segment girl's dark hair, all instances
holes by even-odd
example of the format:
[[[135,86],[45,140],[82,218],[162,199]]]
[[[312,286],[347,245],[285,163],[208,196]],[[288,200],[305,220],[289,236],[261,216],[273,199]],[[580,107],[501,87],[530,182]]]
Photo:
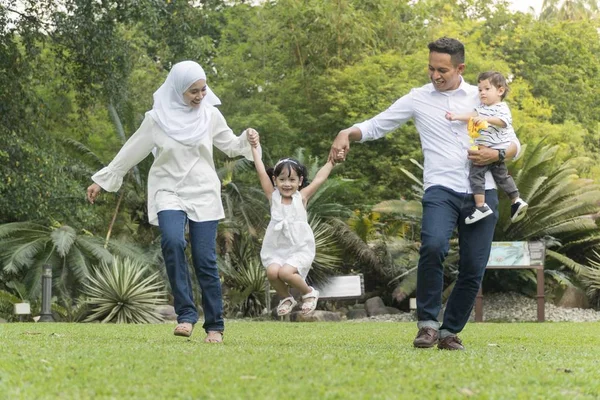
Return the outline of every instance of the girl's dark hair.
[[[490,84],[498,89],[500,88],[504,88],[504,92],[501,97],[501,100],[504,100],[509,91],[509,87],[507,81],[504,76],[500,73],[495,71],[488,71],[481,73],[478,77],[478,83],[483,81],[488,80]]]
[[[298,161],[289,157],[284,159],[280,159],[274,167],[268,168],[266,172],[272,180],[280,175],[285,169],[290,175],[292,169],[295,171],[299,178],[302,177],[302,183],[299,188],[300,189],[306,187],[310,183],[308,179],[308,172],[307,168]]]

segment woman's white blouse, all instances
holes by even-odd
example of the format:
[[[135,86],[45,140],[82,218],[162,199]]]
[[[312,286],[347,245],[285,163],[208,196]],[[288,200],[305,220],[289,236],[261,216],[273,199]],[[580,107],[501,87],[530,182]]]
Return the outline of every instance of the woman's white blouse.
[[[186,146],[168,136],[148,114],[136,132],[132,135],[109,165],[92,176],[93,181],[107,191],[116,192],[122,184],[124,175],[147,156],[155,149],[155,159],[149,171],[148,184],[148,208],[149,222],[154,225],[158,225],[158,212],[164,210],[181,210],[187,213],[189,219],[197,222],[217,220],[225,217],[221,197],[221,183],[216,172],[213,159],[213,145],[230,157],[242,155],[252,161],[251,147],[244,131],[239,137],[234,134],[217,108],[210,106],[211,114],[209,134],[192,146]]]

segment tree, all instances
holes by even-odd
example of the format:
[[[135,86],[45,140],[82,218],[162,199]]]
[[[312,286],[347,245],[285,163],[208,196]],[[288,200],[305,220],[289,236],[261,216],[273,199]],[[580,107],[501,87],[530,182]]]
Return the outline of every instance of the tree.
[[[560,243],[557,250],[549,250],[546,254],[558,264],[564,263],[565,259],[557,257],[557,253],[571,257],[576,261],[583,261],[582,255],[600,243],[600,230],[590,215],[595,214],[600,200],[600,186],[589,179],[583,179],[578,176],[578,168],[590,161],[580,157],[574,157],[563,163],[556,163],[557,146],[549,146],[541,142],[529,149],[522,149],[527,153],[511,165],[511,171],[522,197],[528,201],[530,205],[526,217],[515,225],[510,223],[509,201],[504,197],[500,203],[500,218],[496,227],[495,240],[531,240],[550,237]],[[574,272],[580,272],[576,263],[569,264],[565,266],[573,268]]]
[[[598,15],[599,10],[598,1],[596,0],[544,0],[539,17],[540,20],[551,20],[555,19],[560,20],[570,20],[572,21],[590,19]]]
[[[150,263],[144,252],[135,246],[118,241],[113,241],[105,248],[103,239],[92,235],[88,232],[77,232],[74,228],[56,222],[49,226],[30,222],[18,222],[0,225],[0,264],[7,281],[13,280],[22,281],[25,285],[28,299],[39,298],[41,291],[41,280],[43,265],[47,264],[53,266],[54,286],[65,301],[70,301],[77,298],[81,292],[81,286],[89,275],[95,264],[112,261],[112,253],[133,258],[146,264]]]
[[[3,28],[0,32],[0,68],[3,72],[0,76],[0,177],[0,222],[23,221],[21,220],[59,218],[73,222],[88,215],[77,204],[79,198],[74,176],[65,173],[64,169],[70,162],[68,156],[45,129],[44,122],[48,115],[48,109],[45,103],[38,98],[35,91],[43,71],[37,69],[40,56],[40,48],[39,43],[45,40],[44,30],[47,26],[41,18],[42,12],[33,1],[22,1],[23,11],[17,10],[15,1],[5,2],[6,6],[0,7],[0,24]]]
[[[558,146],[549,146],[541,142],[529,149],[523,145],[521,158],[508,166],[522,196],[530,204],[526,218],[515,224],[510,223],[510,201],[503,193],[499,193],[499,217],[493,241],[524,241],[541,240],[546,242],[547,250],[546,271],[568,271],[563,276],[574,281],[585,280],[590,288],[600,285],[597,272],[584,264],[595,252],[600,244],[600,229],[592,217],[597,211],[600,200],[600,186],[587,179],[580,178],[576,171],[586,160],[576,156],[563,163],[556,160]],[[419,204],[396,200],[378,204],[373,210],[392,216],[392,223],[409,223],[414,233],[407,235],[404,230],[392,240],[383,240],[386,256],[376,256],[368,251],[366,259],[374,260],[380,270],[393,270],[397,274],[396,297],[402,299],[417,287],[412,279],[418,259],[415,253],[419,235]],[[483,284],[510,290],[520,287],[524,292],[534,291],[535,279],[530,269],[499,275],[494,270],[487,274]],[[457,262],[456,239],[452,239],[450,252],[445,261],[446,273],[449,282],[453,280]],[[386,274],[380,272],[379,277],[385,280]],[[421,186],[420,180],[413,176],[416,183]],[[547,273],[552,277],[558,276],[551,272]]]
[[[552,107],[551,123],[559,124],[569,120],[579,122],[591,130],[595,129],[598,112],[598,80],[600,76],[600,67],[597,61],[600,54],[597,26],[591,20],[575,24],[563,21],[550,24],[533,21],[527,25],[507,27],[507,34],[498,36],[489,44],[496,49],[497,54],[501,54],[513,71],[515,79],[522,78],[529,84],[532,96],[543,99]]]

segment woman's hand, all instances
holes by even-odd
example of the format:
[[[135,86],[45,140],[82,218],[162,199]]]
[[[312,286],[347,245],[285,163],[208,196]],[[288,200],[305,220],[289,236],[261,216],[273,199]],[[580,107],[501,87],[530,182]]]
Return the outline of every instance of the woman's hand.
[[[87,198],[90,203],[93,204],[95,200],[100,193],[102,189],[101,188],[98,184],[94,183],[87,188]]]
[[[257,148],[259,144],[259,135],[257,131],[252,128],[247,128],[246,132],[247,136],[247,138],[252,147]]]

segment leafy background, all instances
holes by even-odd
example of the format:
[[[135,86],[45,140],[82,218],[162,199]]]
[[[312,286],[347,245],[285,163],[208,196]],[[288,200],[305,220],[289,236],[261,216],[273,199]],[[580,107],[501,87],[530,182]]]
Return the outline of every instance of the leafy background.
[[[152,94],[166,76],[171,65],[186,58],[198,61],[207,71],[209,83],[222,100],[221,111],[236,134],[250,125],[261,132],[267,165],[282,156],[296,155],[314,170],[324,161],[332,140],[339,130],[379,113],[411,88],[427,83],[427,43],[445,35],[461,39],[467,47],[466,80],[473,82],[479,72],[494,68],[510,78],[511,92],[508,98],[525,155],[509,166],[531,208],[526,220],[508,226],[506,198],[501,201],[502,216],[494,240],[542,240],[548,245],[547,280],[550,299],[570,284],[586,290],[593,305],[598,306],[598,187],[600,132],[600,53],[598,3],[593,1],[546,1],[540,15],[511,12],[504,1],[474,0],[425,0],[417,2],[390,0],[285,0],[258,2],[209,0],[191,2],[148,0],[100,1],[2,0],[0,8],[0,174],[0,310],[9,310],[16,298],[37,302],[42,264],[51,263],[54,269],[55,307],[64,319],[75,320],[79,305],[85,302],[84,283],[115,255],[129,258],[148,267],[144,271],[162,277],[161,291],[168,289],[156,230],[147,223],[145,182],[151,159],[146,159],[130,172],[119,194],[104,194],[94,207],[85,203],[84,194],[92,173],[107,164],[137,127],[152,104]],[[310,211],[319,238],[318,257],[310,279],[321,280],[334,273],[364,273],[368,294],[380,294],[388,304],[407,308],[406,298],[414,292],[414,267],[418,258],[422,156],[415,126],[411,122],[379,141],[354,146],[347,162],[338,167]],[[257,315],[264,310],[264,276],[257,267],[261,238],[268,220],[268,205],[260,195],[252,165],[242,160],[232,161],[217,153],[216,160],[222,182],[226,218],[219,226],[218,246],[228,310],[232,315]],[[486,276],[485,290],[516,290],[530,294],[535,281],[528,270]],[[446,267],[447,283],[450,287],[456,272],[455,242]],[[9,311],[2,311],[3,318],[14,318]]]

